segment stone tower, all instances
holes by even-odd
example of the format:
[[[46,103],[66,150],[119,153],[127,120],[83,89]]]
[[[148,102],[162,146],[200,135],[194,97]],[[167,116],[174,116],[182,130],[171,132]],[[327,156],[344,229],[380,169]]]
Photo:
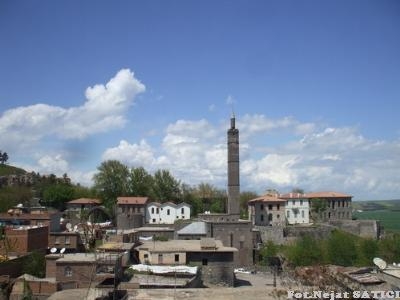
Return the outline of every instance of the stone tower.
[[[231,122],[231,126],[227,133],[228,160],[228,209],[227,213],[231,216],[232,220],[234,219],[238,220],[240,216],[240,191],[239,168],[239,130],[235,128],[235,117],[233,113],[230,120]]]

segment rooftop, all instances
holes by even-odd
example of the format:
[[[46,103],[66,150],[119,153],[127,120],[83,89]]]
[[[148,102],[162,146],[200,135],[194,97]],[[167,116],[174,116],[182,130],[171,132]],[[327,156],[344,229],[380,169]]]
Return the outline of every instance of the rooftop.
[[[197,221],[199,222],[194,222],[186,226],[177,232],[178,235],[206,235],[207,233],[207,225],[205,222]]]
[[[114,242],[107,242],[97,248],[98,250],[113,251],[128,251],[132,249],[134,245],[134,243],[130,243]]]
[[[265,195],[248,201],[249,204],[253,204],[254,203],[259,202],[280,203],[286,203],[286,200],[284,199],[279,198],[278,195]]]
[[[131,204],[145,205],[147,202],[149,198],[147,197],[117,197],[117,205],[133,205]]]
[[[202,245],[205,243],[210,246],[212,245],[208,240],[202,243],[201,240],[172,240],[168,241],[145,241],[142,245],[135,248],[135,249],[140,250],[147,250],[150,252],[237,252],[238,250],[232,247],[225,247],[220,240],[213,240],[216,242],[212,246],[216,248],[211,249],[202,249]]]
[[[103,202],[102,201],[98,199],[86,198],[81,198],[73,200],[72,200],[66,203],[71,204],[92,204],[99,205]]]
[[[320,192],[306,193],[305,196],[307,198],[347,198],[352,197],[351,195],[343,194],[343,193],[327,191],[326,192],[322,191],[324,192]]]

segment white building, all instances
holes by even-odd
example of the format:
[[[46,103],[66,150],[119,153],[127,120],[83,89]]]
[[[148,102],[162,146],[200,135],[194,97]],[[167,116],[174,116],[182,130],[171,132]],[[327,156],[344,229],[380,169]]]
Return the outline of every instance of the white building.
[[[190,219],[191,207],[189,204],[185,203],[175,204],[171,202],[161,203],[156,202],[152,202],[147,205],[146,212],[146,223],[153,224],[173,224],[176,220],[183,219]]]
[[[288,224],[308,224],[310,221],[309,214],[310,216],[310,209],[309,200],[304,194],[296,193],[290,193],[284,194],[278,197],[287,201],[285,207],[285,211],[286,219]]]

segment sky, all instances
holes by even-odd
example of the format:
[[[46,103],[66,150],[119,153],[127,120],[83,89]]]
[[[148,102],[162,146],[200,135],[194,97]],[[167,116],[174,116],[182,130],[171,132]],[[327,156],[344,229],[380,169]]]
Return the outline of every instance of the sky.
[[[240,133],[240,172],[241,190],[261,194],[270,188],[285,193],[299,187],[307,192],[333,191],[351,194],[355,200],[400,199],[400,126],[398,120],[400,109],[400,1],[345,0],[331,1],[304,0],[300,1],[149,0],[144,1],[0,0],[0,150],[8,152],[10,164],[43,174],[69,175],[74,183],[91,186],[93,177],[103,160],[116,159],[130,167],[143,167],[151,173],[159,169],[168,169],[174,177],[189,185],[208,183],[223,189],[227,183],[227,161],[226,133],[233,111]]]

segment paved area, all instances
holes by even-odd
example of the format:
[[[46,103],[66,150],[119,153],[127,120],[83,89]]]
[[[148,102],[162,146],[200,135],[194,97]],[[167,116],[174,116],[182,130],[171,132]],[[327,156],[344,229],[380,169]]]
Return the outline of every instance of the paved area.
[[[189,289],[141,289],[128,291],[128,299],[147,300],[153,299],[164,300],[186,299],[195,300],[202,300],[206,299],[215,300],[244,300],[272,299],[277,300],[282,299],[287,299],[287,291],[289,288],[286,281],[278,276],[276,279],[276,287],[273,286],[274,278],[272,273],[242,274],[236,274],[238,286],[233,288],[221,287],[215,286],[207,288]],[[82,299],[91,300],[100,295],[93,290],[89,291],[85,290],[66,290],[52,295],[48,300],[54,300],[71,299],[78,300]]]

